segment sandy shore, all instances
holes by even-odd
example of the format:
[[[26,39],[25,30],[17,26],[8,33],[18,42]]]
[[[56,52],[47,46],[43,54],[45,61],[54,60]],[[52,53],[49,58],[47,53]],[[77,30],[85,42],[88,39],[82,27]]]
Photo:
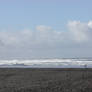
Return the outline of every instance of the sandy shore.
[[[0,92],[92,92],[92,69],[39,69],[23,68],[19,69],[17,68],[0,68]]]

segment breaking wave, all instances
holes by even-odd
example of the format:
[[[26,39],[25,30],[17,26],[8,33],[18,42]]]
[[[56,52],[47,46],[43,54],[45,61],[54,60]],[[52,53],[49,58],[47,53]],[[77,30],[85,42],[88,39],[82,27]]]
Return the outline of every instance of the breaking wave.
[[[0,67],[23,67],[26,68],[24,67],[37,68],[92,68],[92,59],[31,59],[29,60],[0,60]]]

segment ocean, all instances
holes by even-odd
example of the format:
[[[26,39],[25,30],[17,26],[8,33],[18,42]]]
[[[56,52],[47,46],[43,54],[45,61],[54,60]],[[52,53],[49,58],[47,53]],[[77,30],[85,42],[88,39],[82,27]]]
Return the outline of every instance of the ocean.
[[[14,59],[10,60],[0,60],[0,67],[3,68],[7,67],[11,68],[15,67],[13,68],[92,68],[92,61],[91,63],[92,59],[90,58],[85,58],[87,59],[83,58],[82,59],[78,58],[69,58],[71,59],[67,58],[68,59],[64,58],[60,59],[56,58],[52,59],[27,59],[29,60],[25,59],[16,59],[12,60]]]

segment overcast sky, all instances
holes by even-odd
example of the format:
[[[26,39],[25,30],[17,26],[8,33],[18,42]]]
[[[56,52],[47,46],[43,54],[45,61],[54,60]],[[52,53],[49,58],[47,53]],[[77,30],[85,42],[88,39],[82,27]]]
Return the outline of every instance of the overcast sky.
[[[27,59],[32,58],[67,58],[86,57],[91,57],[92,55],[92,0],[0,0],[0,58],[3,59],[10,59],[23,58]]]

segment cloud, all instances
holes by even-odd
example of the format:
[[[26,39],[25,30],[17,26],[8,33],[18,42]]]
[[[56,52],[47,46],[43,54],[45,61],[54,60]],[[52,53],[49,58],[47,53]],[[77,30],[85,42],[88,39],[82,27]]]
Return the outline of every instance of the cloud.
[[[91,28],[88,28],[92,25],[88,23],[82,23],[79,21],[72,21],[68,22],[68,27],[72,37],[74,38],[70,38],[76,41],[77,42],[84,42],[89,40],[89,35],[90,31],[92,31],[92,30],[89,29]]]
[[[69,55],[71,56],[75,54],[75,55],[79,55],[77,54],[76,53],[79,53],[78,50],[80,51],[81,46],[83,48],[87,48],[92,46],[91,42],[92,36],[91,38],[92,32],[92,21],[90,21],[86,23],[78,21],[69,21],[67,24],[67,30],[60,30],[62,31],[55,30],[51,27],[43,25],[40,25],[36,26],[34,30],[26,29],[19,31],[8,31],[10,30],[4,31],[0,31],[0,47],[1,53],[0,51],[0,56],[5,58],[6,57],[21,57],[19,58],[28,57],[32,57],[30,56],[37,57],[53,57],[57,56],[60,57],[64,52],[65,54],[63,54],[67,56]],[[85,51],[85,49],[83,49],[83,54]],[[66,55],[68,53],[70,54]],[[92,50],[91,47],[90,49]],[[77,47],[77,51],[76,49]]]
[[[48,26],[40,25],[36,27],[36,30],[43,31],[48,31],[52,30],[52,28]]]
[[[92,30],[92,21],[89,21],[88,24],[88,28],[89,26]]]

